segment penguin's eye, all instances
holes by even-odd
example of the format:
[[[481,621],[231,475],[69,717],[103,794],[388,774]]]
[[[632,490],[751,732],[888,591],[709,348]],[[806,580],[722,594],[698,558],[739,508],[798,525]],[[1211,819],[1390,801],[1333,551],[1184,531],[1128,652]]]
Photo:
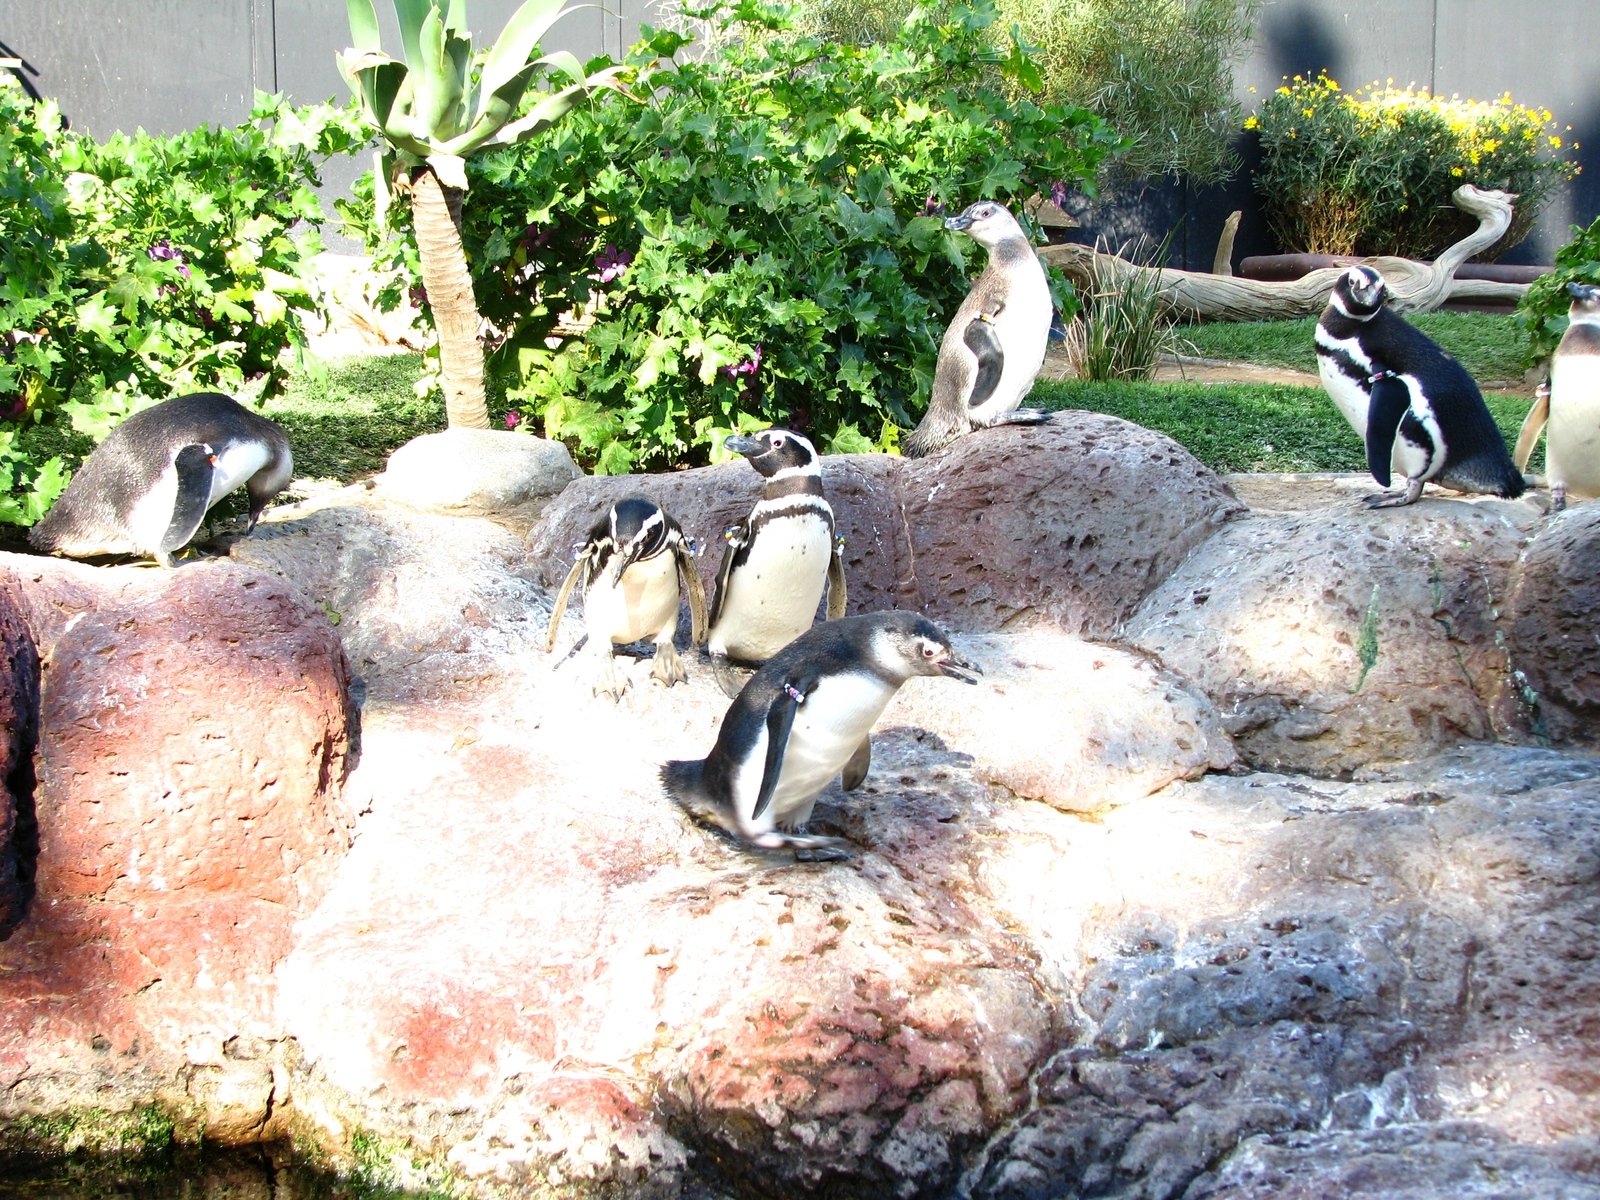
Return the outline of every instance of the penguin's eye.
[[[783,447],[786,439],[780,436],[769,439],[769,446],[773,449],[778,449]]]
[[[938,651],[936,646],[930,643],[925,642],[922,646],[922,653],[925,658],[931,658],[935,657]]]

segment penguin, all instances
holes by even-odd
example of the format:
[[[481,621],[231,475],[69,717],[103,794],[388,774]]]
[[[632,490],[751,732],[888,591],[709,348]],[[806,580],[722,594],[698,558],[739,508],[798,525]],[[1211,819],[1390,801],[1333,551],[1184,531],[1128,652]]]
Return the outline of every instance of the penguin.
[[[288,439],[279,425],[220,393],[196,393],[166,400],[125,418],[88,456],[47,515],[30,530],[29,541],[36,551],[78,558],[105,555],[145,555],[170,568],[173,552],[190,542],[208,510],[225,495],[243,485],[250,496],[246,532],[252,531],[268,503],[288,484],[294,466]]]
[[[707,618],[704,590],[694,560],[694,548],[677,522],[648,497],[635,493],[616,502],[591,530],[557,596],[548,629],[546,651],[552,650],[571,591],[581,575],[584,586],[584,617],[590,653],[597,659],[596,695],[603,692],[618,700],[629,685],[615,670],[612,647],[648,638],[656,647],[651,676],[668,688],[688,677],[673,643],[679,615],[680,584],[688,593],[691,616],[691,645],[705,641]]]
[[[725,660],[747,665],[761,664],[811,626],[826,587],[829,620],[843,616],[847,597],[841,546],[836,539],[833,512],[823,493],[819,457],[808,439],[785,429],[771,429],[753,437],[729,436],[724,447],[745,457],[767,481],[763,494],[747,518],[726,531],[724,552],[715,589],[706,646],[715,663]]]
[[[1566,288],[1571,298],[1568,327],[1552,356],[1549,382],[1540,387],[1537,399],[1521,427],[1513,459],[1519,470],[1524,469],[1542,430],[1546,433],[1546,475],[1550,485],[1553,510],[1563,511],[1569,495],[1580,500],[1600,498],[1600,287],[1570,281]]]
[[[845,858],[842,840],[804,832],[818,794],[838,774],[846,791],[859,787],[870,767],[870,730],[899,688],[913,676],[942,676],[976,684],[980,670],[957,656],[946,633],[922,614],[905,611],[883,611],[827,621],[796,638],[755,672],[727,710],[710,754],[702,760],[672,760],[661,766],[659,776],[666,793],[695,817],[722,828],[749,849],[793,849],[799,858]]]
[[[936,452],[972,430],[1003,424],[1036,424],[1050,419],[1047,411],[1018,407],[1032,386],[1044,360],[1054,309],[1045,270],[1021,226],[1002,204],[982,200],[943,222],[946,229],[967,233],[988,250],[988,262],[946,329],[938,356],[929,408],[917,428],[901,442],[906,457],[921,457]]]
[[[1367,505],[1374,508],[1407,505],[1418,500],[1427,481],[1459,490],[1516,498],[1527,488],[1474,381],[1456,359],[1386,306],[1388,292],[1382,275],[1367,265],[1350,266],[1338,279],[1314,333],[1320,380],[1344,417],[1365,441],[1368,467],[1380,487],[1389,487],[1392,471],[1407,478],[1406,491],[1369,497]]]

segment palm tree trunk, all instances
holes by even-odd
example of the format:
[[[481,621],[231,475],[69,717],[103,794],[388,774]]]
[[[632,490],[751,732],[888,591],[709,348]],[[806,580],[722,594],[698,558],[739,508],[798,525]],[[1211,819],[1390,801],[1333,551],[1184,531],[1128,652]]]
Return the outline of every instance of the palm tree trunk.
[[[481,322],[460,233],[461,190],[443,185],[431,168],[424,166],[412,181],[413,218],[424,288],[439,338],[440,364],[449,427],[489,428],[484,383],[484,353],[478,336]]]

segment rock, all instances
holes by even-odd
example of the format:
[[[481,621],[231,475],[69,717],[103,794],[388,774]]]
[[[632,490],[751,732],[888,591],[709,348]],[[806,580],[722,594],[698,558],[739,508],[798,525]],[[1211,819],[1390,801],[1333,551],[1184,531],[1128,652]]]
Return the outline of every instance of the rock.
[[[23,916],[31,896],[36,834],[33,811],[33,751],[37,733],[39,694],[39,666],[37,650],[16,609],[0,595],[0,942],[9,936]]]
[[[558,442],[505,431],[454,428],[417,437],[394,451],[376,485],[387,499],[417,508],[456,515],[487,517],[523,530],[563,488],[580,474],[564,445]]]
[[[49,559],[0,554],[0,605],[21,613],[43,661],[33,799],[38,829],[35,888],[26,913],[0,952],[0,1085],[22,1110],[88,1082],[102,1107],[115,1095],[136,1096],[155,1078],[182,1092],[195,1031],[212,1030],[219,1043],[229,1037],[270,1038],[274,1031],[274,975],[296,919],[321,901],[347,846],[354,818],[341,799],[354,728],[345,658],[332,628],[311,605],[272,576],[215,561],[170,570],[95,567]],[[210,1132],[219,1138],[242,1132],[237,1111],[228,1111]],[[260,1131],[266,1112],[254,1103],[250,1127]],[[203,1094],[194,1095],[202,1127],[207,1119]]]
[[[1517,671],[1512,683],[1516,698],[1527,711],[1536,732],[1560,742],[1600,747],[1600,503],[1579,504],[1542,526],[1523,555],[1510,590],[1506,636],[1510,658]]]
[[[1238,757],[1216,711],[1205,697],[1149,658],[1117,648],[1035,628],[1014,634],[988,634],[956,638],[961,654],[982,666],[984,676],[975,688],[904,688],[881,720],[884,727],[906,724],[935,733],[944,743],[971,756],[977,777],[1066,811],[1092,812],[1141,799],[1175,781],[1233,767]]]
[[[1501,608],[1508,601],[1521,542],[1537,520],[1537,510],[1524,503],[1439,498],[1404,508],[1372,511],[1355,504],[1299,512],[1259,513],[1224,527],[1149,595],[1125,627],[1125,638],[1198,686],[1215,703],[1245,762],[1256,767],[1341,776],[1374,762],[1397,761],[1437,752],[1461,742],[1524,733],[1527,725],[1503,702],[1509,681]]]
[[[967,631],[1011,629],[1038,624],[1095,639],[1112,635],[1145,595],[1242,508],[1219,478],[1170,438],[1113,417],[1067,410],[1038,427],[1005,426],[963,438],[939,454],[904,464],[900,476],[901,507],[906,514],[919,607],[928,615]]]
[[[913,608],[964,633],[1043,625],[1090,637],[1107,637],[1188,553],[1242,508],[1220,480],[1169,438],[1100,414],[1067,412],[1038,427],[1006,426],[961,439],[947,451],[916,462],[879,455],[828,456],[823,462],[823,483],[844,543],[850,612]],[[644,490],[704,546],[700,569],[711,596],[722,556],[723,530],[746,516],[762,492],[762,480],[743,462],[652,477],[586,478],[573,483],[550,507],[528,537],[534,577],[546,590],[558,587],[572,562],[572,550],[610,503],[631,491]]]
[[[323,493],[299,504],[271,508],[251,535],[231,544],[232,560],[271,571],[311,599],[336,626],[350,660],[371,700],[385,703],[422,702],[453,691],[475,689],[500,672],[506,659],[534,652],[552,603],[525,575],[521,539],[494,522],[426,512],[389,503],[369,489],[355,486]]]

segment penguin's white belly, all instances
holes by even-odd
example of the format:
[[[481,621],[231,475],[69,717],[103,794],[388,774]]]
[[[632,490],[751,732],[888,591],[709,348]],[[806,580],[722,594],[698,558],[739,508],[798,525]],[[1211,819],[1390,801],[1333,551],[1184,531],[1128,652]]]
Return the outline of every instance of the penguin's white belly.
[[[263,468],[272,457],[269,448],[260,441],[239,441],[224,447],[215,447],[216,457],[208,508],[214,505],[224,496],[241,486]]]
[[[751,817],[764,775],[768,735],[764,729],[752,754],[738,775],[739,818],[748,835],[755,836],[778,827],[802,826],[809,818],[816,796],[840,772],[870,732],[895,690],[876,676],[848,673],[824,677],[796,711],[776,789],[769,807],[757,818]]]
[[[1564,486],[1570,498],[1600,499],[1600,355],[1558,356],[1553,363],[1546,440],[1547,475],[1551,484]]]
[[[811,627],[827,583],[832,541],[827,523],[820,513],[813,516],[779,518],[759,528],[744,562],[731,572],[716,626],[710,631],[708,651],[750,661],[765,660]]]
[[[1370,393],[1361,383],[1341,370],[1337,359],[1320,352],[1317,357],[1319,377],[1325,389],[1343,416],[1361,439],[1365,439],[1370,400]],[[1350,356],[1358,366],[1368,373],[1372,372],[1372,364],[1356,339],[1338,339],[1328,334],[1320,324],[1314,334],[1316,347],[1333,351],[1342,351]]]
[[[585,626],[591,643],[601,647],[611,643],[622,644],[648,639],[658,643],[671,638],[676,628],[679,608],[679,585],[676,557],[668,551],[635,563],[616,581],[608,569],[586,588],[584,603]]]
[[[1019,407],[1031,389],[1044,361],[1054,306],[1041,270],[1036,277],[1015,279],[1003,310],[993,320],[996,334],[1004,351],[1004,362],[1000,380],[988,401],[969,410],[969,415],[975,424],[982,425]]]

